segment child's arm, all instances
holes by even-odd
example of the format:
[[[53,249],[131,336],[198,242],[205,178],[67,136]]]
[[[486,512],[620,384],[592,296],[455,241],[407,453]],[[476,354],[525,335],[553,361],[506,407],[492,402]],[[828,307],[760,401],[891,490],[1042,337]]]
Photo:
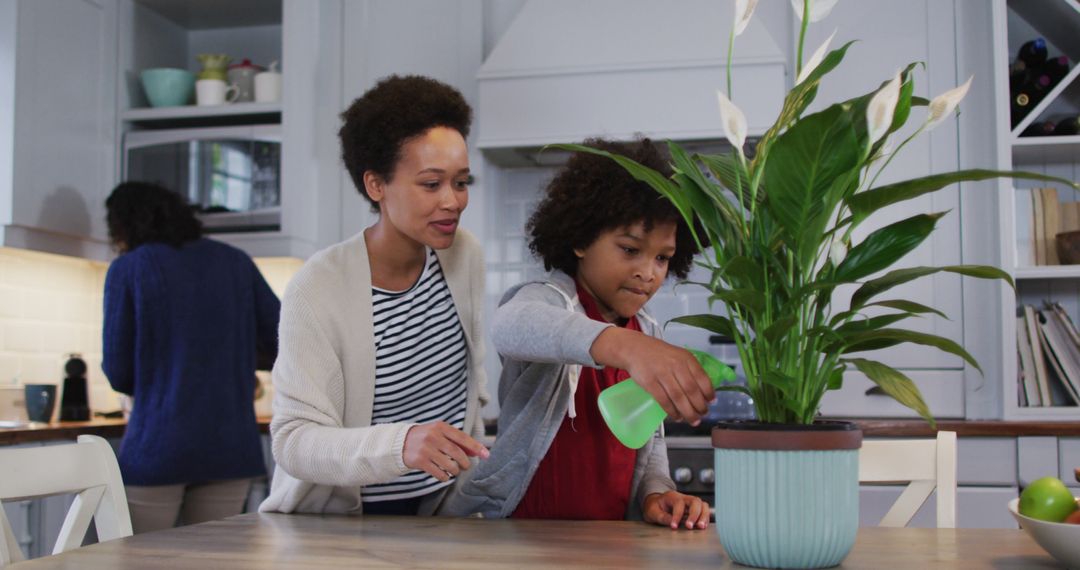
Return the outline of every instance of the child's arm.
[[[535,362],[577,364],[592,367],[599,366],[590,353],[590,348],[598,336],[613,325],[593,320],[584,315],[567,309],[566,301],[554,288],[541,284],[528,284],[517,291],[514,296],[496,310],[492,320],[492,341],[497,351],[504,357],[522,361]]]
[[[591,346],[591,354],[597,363],[626,370],[634,380],[651,395],[672,419],[689,422],[696,425],[707,412],[709,403],[715,399],[715,391],[710,380],[698,362],[689,351],[636,331],[613,327],[601,332]]]

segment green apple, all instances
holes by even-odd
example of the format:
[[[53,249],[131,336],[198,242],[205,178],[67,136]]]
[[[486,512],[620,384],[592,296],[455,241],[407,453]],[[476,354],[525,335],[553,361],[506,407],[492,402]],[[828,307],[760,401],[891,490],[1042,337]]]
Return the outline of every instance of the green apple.
[[[1018,508],[1020,514],[1028,517],[1051,522],[1062,522],[1072,513],[1078,509],[1076,500],[1062,481],[1055,477],[1044,477],[1030,483],[1021,493]]]

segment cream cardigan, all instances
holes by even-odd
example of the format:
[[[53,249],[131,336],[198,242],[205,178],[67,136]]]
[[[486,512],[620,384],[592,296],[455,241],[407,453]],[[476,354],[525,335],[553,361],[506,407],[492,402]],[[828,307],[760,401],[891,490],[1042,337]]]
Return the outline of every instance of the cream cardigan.
[[[405,436],[412,424],[399,423],[371,426],[375,376],[375,358],[370,267],[363,233],[316,253],[295,275],[284,294],[279,332],[279,353],[272,372],[274,388],[273,417],[270,427],[273,454],[276,464],[269,496],[259,507],[261,512],[360,513],[360,487],[369,484],[387,482],[409,471],[401,459]],[[479,411],[487,401],[481,321],[485,272],[481,247],[471,234],[459,229],[452,247],[436,252],[463,328],[469,351],[468,388],[464,431],[478,437],[484,433]],[[446,489],[421,504],[421,515],[433,512]]]

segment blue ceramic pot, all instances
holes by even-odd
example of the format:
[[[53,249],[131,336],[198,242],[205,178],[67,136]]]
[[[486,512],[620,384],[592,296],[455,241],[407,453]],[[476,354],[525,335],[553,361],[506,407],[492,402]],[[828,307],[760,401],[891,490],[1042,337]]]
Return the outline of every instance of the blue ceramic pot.
[[[182,69],[170,68],[153,68],[144,70],[140,74],[140,79],[144,90],[152,107],[165,107],[186,105],[191,98],[193,92],[195,77],[191,72]]]
[[[725,551],[738,564],[764,568],[824,568],[838,565],[853,547],[858,527],[858,450],[861,445],[861,432],[848,422],[822,422],[813,426],[784,426],[746,422],[728,422],[714,429],[716,528]]]

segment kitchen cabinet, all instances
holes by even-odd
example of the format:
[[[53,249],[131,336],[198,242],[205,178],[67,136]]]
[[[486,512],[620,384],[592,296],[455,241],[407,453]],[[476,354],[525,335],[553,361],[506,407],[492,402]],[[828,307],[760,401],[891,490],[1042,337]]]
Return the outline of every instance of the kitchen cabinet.
[[[103,260],[109,256],[103,201],[116,182],[116,100],[117,0],[12,0],[0,3],[0,233],[0,245]]]

